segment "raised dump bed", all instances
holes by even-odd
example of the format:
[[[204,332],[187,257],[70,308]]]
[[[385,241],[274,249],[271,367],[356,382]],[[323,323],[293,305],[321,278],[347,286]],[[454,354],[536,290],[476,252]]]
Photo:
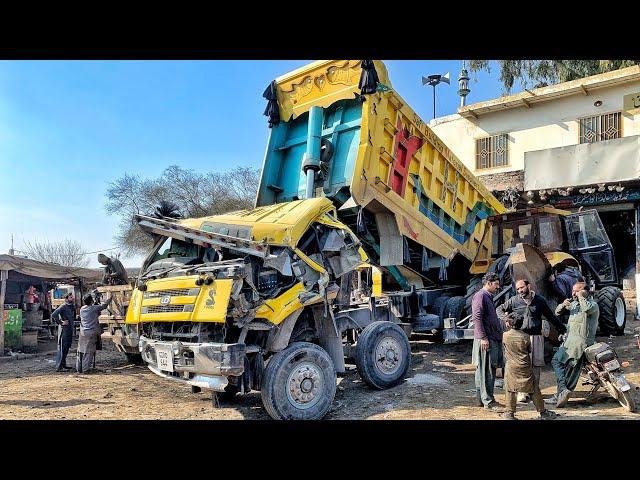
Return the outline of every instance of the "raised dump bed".
[[[478,180],[393,89],[384,64],[377,60],[371,61],[378,79],[374,93],[362,95],[359,83],[363,70],[360,60],[333,60],[316,62],[276,79],[272,86],[276,94],[280,120],[272,129],[266,152],[256,206],[307,198],[308,172],[313,170],[312,195],[329,197],[338,209],[339,218],[357,232],[373,261],[383,266],[407,266],[423,271],[448,265],[459,254],[466,259],[463,270],[467,270],[481,247],[480,258],[490,257],[492,235],[484,235],[487,216],[504,212],[504,207]],[[399,270],[391,269],[397,279]]]

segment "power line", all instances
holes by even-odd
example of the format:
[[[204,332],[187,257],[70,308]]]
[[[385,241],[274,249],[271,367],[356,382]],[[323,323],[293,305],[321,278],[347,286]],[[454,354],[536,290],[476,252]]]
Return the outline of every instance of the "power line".
[[[72,257],[80,255],[87,255],[104,252],[105,251],[109,251],[118,249],[121,247],[111,247],[113,248],[102,249],[97,251],[72,254],[56,254],[56,256],[63,257]],[[32,253],[15,249],[14,251],[21,253],[26,254]]]

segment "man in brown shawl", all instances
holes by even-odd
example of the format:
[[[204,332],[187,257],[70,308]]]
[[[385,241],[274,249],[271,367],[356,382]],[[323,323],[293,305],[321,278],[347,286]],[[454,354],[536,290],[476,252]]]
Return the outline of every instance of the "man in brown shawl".
[[[515,414],[517,402],[517,393],[529,393],[541,419],[550,419],[558,416],[554,412],[547,410],[540,391],[537,379],[534,375],[534,370],[531,357],[532,345],[530,335],[522,331],[522,318],[510,322],[511,328],[503,334],[504,354],[506,363],[504,373],[504,387],[507,411],[500,415],[506,419],[516,419]]]

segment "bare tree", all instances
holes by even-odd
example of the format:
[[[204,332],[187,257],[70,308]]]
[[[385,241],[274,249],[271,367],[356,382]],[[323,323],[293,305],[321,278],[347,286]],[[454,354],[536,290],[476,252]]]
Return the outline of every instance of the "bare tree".
[[[69,267],[87,267],[90,261],[87,255],[85,255],[85,249],[78,241],[68,239],[50,242],[37,240],[24,242],[24,249],[23,253],[26,253],[28,257],[39,261],[56,264]]]
[[[134,214],[153,215],[160,202],[169,202],[175,206],[175,211],[185,218],[214,215],[253,207],[259,181],[259,170],[245,167],[237,167],[229,171],[221,173],[216,172],[202,173],[186,169],[174,165],[165,169],[158,179],[145,179],[135,175],[126,174],[110,183],[106,192],[106,212],[120,217],[119,230],[114,240],[129,254],[146,253],[152,246],[152,239],[140,229],[134,219]]]

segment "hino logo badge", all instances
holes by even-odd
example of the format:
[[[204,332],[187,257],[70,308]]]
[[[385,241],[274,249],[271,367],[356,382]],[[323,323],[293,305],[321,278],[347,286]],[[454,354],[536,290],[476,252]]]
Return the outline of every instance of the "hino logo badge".
[[[161,298],[160,303],[162,305],[166,305],[170,303],[171,297],[168,295],[166,295]]]

